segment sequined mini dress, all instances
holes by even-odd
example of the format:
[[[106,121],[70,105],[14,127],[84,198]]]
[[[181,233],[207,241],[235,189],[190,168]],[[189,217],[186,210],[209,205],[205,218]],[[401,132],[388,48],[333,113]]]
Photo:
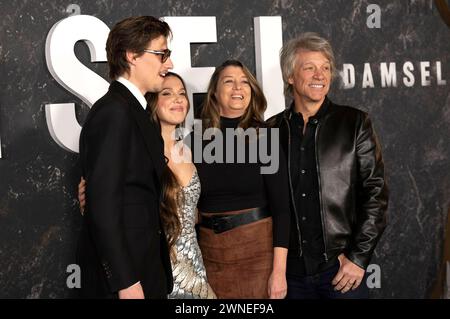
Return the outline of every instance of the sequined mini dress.
[[[197,240],[195,228],[197,202],[200,196],[201,188],[200,182],[196,169],[188,185],[180,188],[183,194],[182,203],[178,210],[181,224],[181,233],[175,244],[176,256],[171,262],[174,281],[174,285],[173,290],[168,297],[170,299],[214,299],[217,297],[208,283],[202,256]]]

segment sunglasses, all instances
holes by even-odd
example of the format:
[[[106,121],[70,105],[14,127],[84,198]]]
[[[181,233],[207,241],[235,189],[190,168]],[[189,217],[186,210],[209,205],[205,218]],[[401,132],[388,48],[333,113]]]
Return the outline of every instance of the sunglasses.
[[[145,49],[142,51],[149,53],[151,53],[157,55],[161,55],[161,62],[164,63],[165,63],[170,56],[171,54],[171,50],[167,49],[161,51]]]

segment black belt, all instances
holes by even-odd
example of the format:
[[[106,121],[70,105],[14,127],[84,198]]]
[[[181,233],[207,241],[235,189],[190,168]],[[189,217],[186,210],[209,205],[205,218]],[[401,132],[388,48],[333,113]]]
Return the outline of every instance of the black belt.
[[[249,211],[246,211],[241,214],[210,216],[201,216],[201,226],[211,229],[217,234],[227,231],[239,226],[248,224],[271,216],[271,215],[267,208],[256,208]]]

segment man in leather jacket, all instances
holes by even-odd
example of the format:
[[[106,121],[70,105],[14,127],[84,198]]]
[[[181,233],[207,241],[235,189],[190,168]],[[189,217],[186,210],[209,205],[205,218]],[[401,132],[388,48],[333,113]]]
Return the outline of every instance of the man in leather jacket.
[[[292,214],[290,226],[285,227],[290,230],[290,244],[287,258],[286,277],[288,288],[287,298],[368,298],[368,290],[365,280],[365,272],[375,248],[386,226],[386,213],[388,201],[388,193],[385,181],[383,160],[379,143],[367,113],[348,106],[334,104],[327,96],[335,69],[334,57],[330,42],[313,33],[306,33],[284,45],[280,56],[285,92],[294,98],[291,106],[267,122],[280,130],[280,142],[288,162]]]

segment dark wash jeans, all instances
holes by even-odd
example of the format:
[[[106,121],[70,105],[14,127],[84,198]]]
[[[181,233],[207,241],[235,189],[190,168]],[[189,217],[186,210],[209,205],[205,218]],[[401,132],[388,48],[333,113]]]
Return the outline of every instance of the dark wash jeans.
[[[337,264],[323,272],[314,275],[302,277],[291,276],[287,273],[287,286],[288,286],[286,299],[369,299],[369,291],[366,283],[367,277],[367,273],[364,277],[360,285],[355,290],[351,290],[345,293],[341,293],[340,291],[335,291],[332,281],[339,269],[340,266],[339,261]]]

